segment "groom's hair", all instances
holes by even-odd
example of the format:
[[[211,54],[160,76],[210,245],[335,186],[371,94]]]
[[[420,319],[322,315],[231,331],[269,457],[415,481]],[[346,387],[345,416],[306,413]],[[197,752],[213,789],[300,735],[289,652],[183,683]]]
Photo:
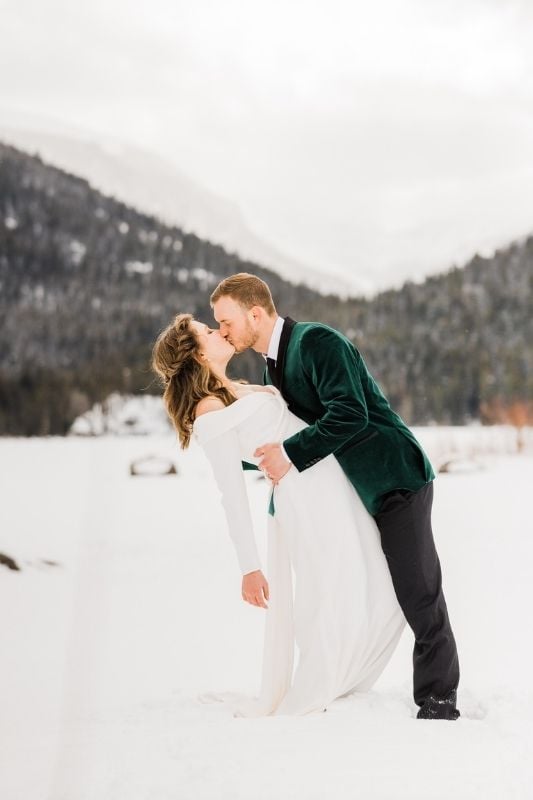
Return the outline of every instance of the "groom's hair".
[[[245,308],[249,309],[255,306],[261,306],[270,317],[276,314],[276,310],[269,287],[265,282],[253,274],[245,273],[239,273],[228,277],[219,283],[211,295],[210,302],[212,307],[222,296],[229,296]]]

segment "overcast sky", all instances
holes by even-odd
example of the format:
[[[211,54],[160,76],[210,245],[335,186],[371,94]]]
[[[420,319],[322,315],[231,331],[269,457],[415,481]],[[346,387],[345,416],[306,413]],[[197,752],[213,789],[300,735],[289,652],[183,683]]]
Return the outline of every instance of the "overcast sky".
[[[199,183],[238,204],[252,229],[285,252],[322,269],[349,274],[372,286],[393,285],[407,277],[417,278],[533,230],[533,3],[510,0],[331,0],[267,0],[154,0],[143,4],[125,0],[0,2],[2,39],[0,54],[0,111],[7,117],[16,110],[49,117],[102,136],[113,136],[165,156]]]

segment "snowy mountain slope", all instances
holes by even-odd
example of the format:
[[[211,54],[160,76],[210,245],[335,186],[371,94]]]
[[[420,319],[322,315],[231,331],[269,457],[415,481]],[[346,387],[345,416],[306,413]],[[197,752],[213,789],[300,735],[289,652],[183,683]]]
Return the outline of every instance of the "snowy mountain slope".
[[[131,145],[109,139],[105,140],[72,133],[55,132],[11,126],[3,122],[0,126],[0,140],[39,155],[47,162],[85,178],[96,188],[143,211],[157,216],[165,223],[178,226],[214,243],[222,244],[229,251],[273,269],[292,283],[302,282],[324,294],[335,293],[344,296],[361,292],[363,287],[342,278],[323,273],[286,256],[254,234],[248,226],[238,206],[200,186],[166,159]]]

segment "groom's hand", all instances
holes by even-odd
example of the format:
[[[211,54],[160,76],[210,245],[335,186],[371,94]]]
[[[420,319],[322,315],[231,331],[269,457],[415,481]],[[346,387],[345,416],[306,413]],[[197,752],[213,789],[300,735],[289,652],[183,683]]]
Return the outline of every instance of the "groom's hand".
[[[263,457],[258,466],[273,483],[277,484],[288,471],[292,465],[285,457],[281,450],[281,446],[277,443],[266,444],[257,448],[254,453],[254,457]]]
[[[247,602],[264,608],[268,608],[264,600],[269,600],[269,586],[261,570],[256,570],[243,576],[242,583],[242,598]]]

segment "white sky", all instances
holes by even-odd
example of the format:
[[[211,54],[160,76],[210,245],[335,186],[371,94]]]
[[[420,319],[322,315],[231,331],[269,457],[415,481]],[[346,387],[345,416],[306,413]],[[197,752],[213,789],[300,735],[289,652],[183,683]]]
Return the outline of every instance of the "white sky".
[[[143,4],[124,0],[0,2],[2,45],[0,53],[0,113],[27,112],[50,117],[105,136],[114,136],[166,156],[201,185],[239,204],[251,228],[286,253],[323,269],[340,272],[379,287],[432,272],[533,230],[533,3],[514,0],[327,0],[268,0],[156,0]]]

